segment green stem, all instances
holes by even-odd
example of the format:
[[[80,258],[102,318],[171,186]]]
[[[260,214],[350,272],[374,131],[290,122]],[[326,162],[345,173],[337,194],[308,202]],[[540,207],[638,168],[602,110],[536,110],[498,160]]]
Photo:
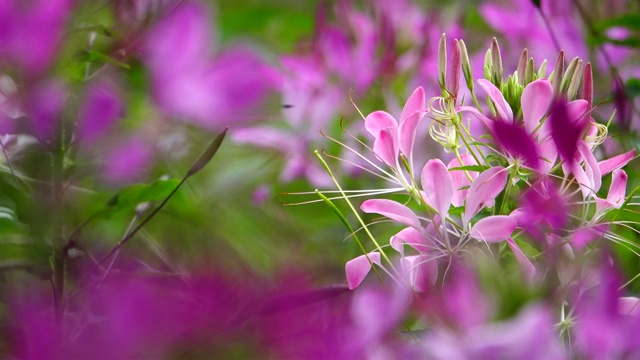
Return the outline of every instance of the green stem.
[[[456,123],[456,129],[462,141],[472,157],[473,157],[477,164],[483,164],[476,155],[460,129],[460,125]]]

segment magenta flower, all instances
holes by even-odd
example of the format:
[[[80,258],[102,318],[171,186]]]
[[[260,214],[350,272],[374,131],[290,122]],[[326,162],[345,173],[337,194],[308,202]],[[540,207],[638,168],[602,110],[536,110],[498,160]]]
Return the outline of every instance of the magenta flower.
[[[124,105],[119,94],[113,85],[105,82],[91,85],[88,90],[88,93],[78,115],[78,130],[77,134],[80,141],[86,145],[92,144],[101,138],[114,126],[116,121],[124,115]]]
[[[154,98],[160,108],[169,115],[190,121],[207,129],[218,129],[233,123],[257,120],[252,111],[255,107],[277,83],[276,75],[260,58],[255,52],[247,48],[237,47],[226,50],[216,56],[212,56],[212,31],[207,8],[194,2],[182,3],[159,22],[150,32],[145,43],[143,58],[150,71]]]
[[[31,88],[24,102],[24,111],[28,118],[28,122],[30,133],[34,135],[40,142],[45,143],[54,141],[54,135],[61,129],[62,123],[62,112],[67,99],[67,92],[64,86],[58,81],[52,80],[40,83]]]
[[[39,75],[51,66],[60,47],[64,31],[64,26],[72,8],[73,0],[38,0],[25,2],[20,0],[5,0],[0,5],[0,54],[0,66],[8,65],[17,67],[29,75]]]
[[[106,152],[101,171],[103,180],[108,183],[118,185],[122,185],[134,181],[139,181],[144,177],[153,157],[153,149],[144,139],[137,136],[134,136],[115,145],[111,149]]]

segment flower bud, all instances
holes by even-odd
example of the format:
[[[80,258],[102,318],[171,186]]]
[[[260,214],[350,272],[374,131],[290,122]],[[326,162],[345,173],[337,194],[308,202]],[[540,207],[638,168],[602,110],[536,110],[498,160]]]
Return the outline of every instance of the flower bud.
[[[571,100],[575,99],[581,80],[583,76],[583,60],[578,60],[572,77],[570,82],[568,86],[567,94],[567,99]]]
[[[540,66],[537,72],[537,74],[536,78],[539,79],[544,78],[546,77],[547,65],[547,60],[545,59]],[[532,61],[532,65],[533,63],[533,59],[531,59]]]
[[[440,39],[438,50],[438,82],[440,86],[443,98],[447,96],[446,89],[446,85],[445,83],[447,71],[447,58],[446,39],[446,35],[447,34],[443,33]]]
[[[522,85],[525,86],[530,83],[534,80],[534,76],[535,66],[533,58],[529,58],[527,62],[523,76],[523,78]]]
[[[555,97],[559,96],[561,87],[562,76],[564,68],[564,52],[561,50],[556,60],[555,67],[553,72],[548,79],[551,81],[553,88],[553,93]]]
[[[593,98],[593,76],[591,64],[592,63],[588,62],[585,67],[583,74],[582,89],[582,98],[587,101],[590,107],[592,106]]]
[[[490,49],[491,53],[492,69],[491,67],[493,77],[492,81],[496,87],[500,88],[502,83],[503,77],[503,71],[501,55],[500,49],[496,38],[494,36]]]
[[[490,81],[491,81],[491,75],[493,64],[492,66],[491,51],[492,50],[488,49],[485,54],[484,61],[484,68],[483,66],[484,72],[484,78]]]
[[[463,40],[459,41],[461,53],[461,63],[463,72],[465,79],[466,84],[469,90],[472,91],[474,90],[474,87],[471,67],[466,46]]]
[[[561,79],[560,84],[560,95],[566,95],[574,75],[577,69],[577,65],[580,60],[578,57],[574,57],[569,64],[564,74]],[[581,73],[581,68],[580,71]]]
[[[447,88],[451,96],[456,100],[459,90],[460,77],[461,59],[461,50],[459,42],[456,38],[453,44],[452,57],[447,80]]]
[[[529,57],[528,56],[528,50],[525,48],[522,53],[519,60],[516,71],[519,75],[519,83],[522,85],[526,84],[525,83],[525,73]]]

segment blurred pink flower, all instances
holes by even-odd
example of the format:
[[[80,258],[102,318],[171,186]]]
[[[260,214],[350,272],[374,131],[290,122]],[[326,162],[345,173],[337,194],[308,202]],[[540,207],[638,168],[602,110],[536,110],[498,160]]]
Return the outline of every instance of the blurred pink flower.
[[[208,15],[208,8],[198,3],[189,1],[182,3],[164,17],[150,32],[144,44],[143,59],[150,71],[153,97],[158,105],[167,115],[192,122],[206,129],[215,130],[229,125],[261,119],[255,114],[256,106],[264,99],[268,91],[275,88],[279,82],[276,74],[252,49],[238,46],[224,50],[214,57],[211,20]]]
[[[59,51],[64,30],[64,26],[72,8],[73,0],[35,0],[31,1],[13,0],[3,0],[0,4],[0,66],[9,65],[19,68],[29,75],[37,75],[49,68],[54,60],[56,53]]]
[[[135,136],[128,139],[121,139],[119,143],[113,145],[112,149],[106,152],[101,172],[103,180],[110,184],[120,185],[141,179],[144,175],[153,157],[153,148],[142,138]]]
[[[78,127],[77,134],[80,142],[85,145],[90,145],[105,135],[114,126],[116,121],[124,115],[124,105],[120,95],[114,86],[106,82],[100,82],[89,86],[86,97],[78,115]]]

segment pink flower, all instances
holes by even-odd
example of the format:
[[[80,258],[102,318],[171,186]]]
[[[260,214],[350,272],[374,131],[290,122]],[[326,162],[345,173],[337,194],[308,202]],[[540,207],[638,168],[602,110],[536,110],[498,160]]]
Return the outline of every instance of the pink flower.
[[[374,153],[385,163],[389,166],[401,172],[400,162],[398,158],[400,154],[403,154],[411,166],[413,158],[413,149],[417,127],[422,117],[426,114],[425,105],[425,96],[423,87],[418,87],[409,97],[400,115],[399,121],[385,111],[376,111],[368,115],[365,119],[365,127],[370,134],[375,138],[373,149]]]
[[[159,107],[169,115],[187,120],[207,129],[218,129],[233,123],[244,122],[257,119],[251,110],[277,85],[278,80],[274,73],[260,58],[255,52],[245,47],[235,47],[222,52],[216,56],[212,56],[212,31],[207,7],[191,2],[186,2],[181,4],[160,21],[150,32],[145,43],[143,58],[150,71],[154,98]]]

